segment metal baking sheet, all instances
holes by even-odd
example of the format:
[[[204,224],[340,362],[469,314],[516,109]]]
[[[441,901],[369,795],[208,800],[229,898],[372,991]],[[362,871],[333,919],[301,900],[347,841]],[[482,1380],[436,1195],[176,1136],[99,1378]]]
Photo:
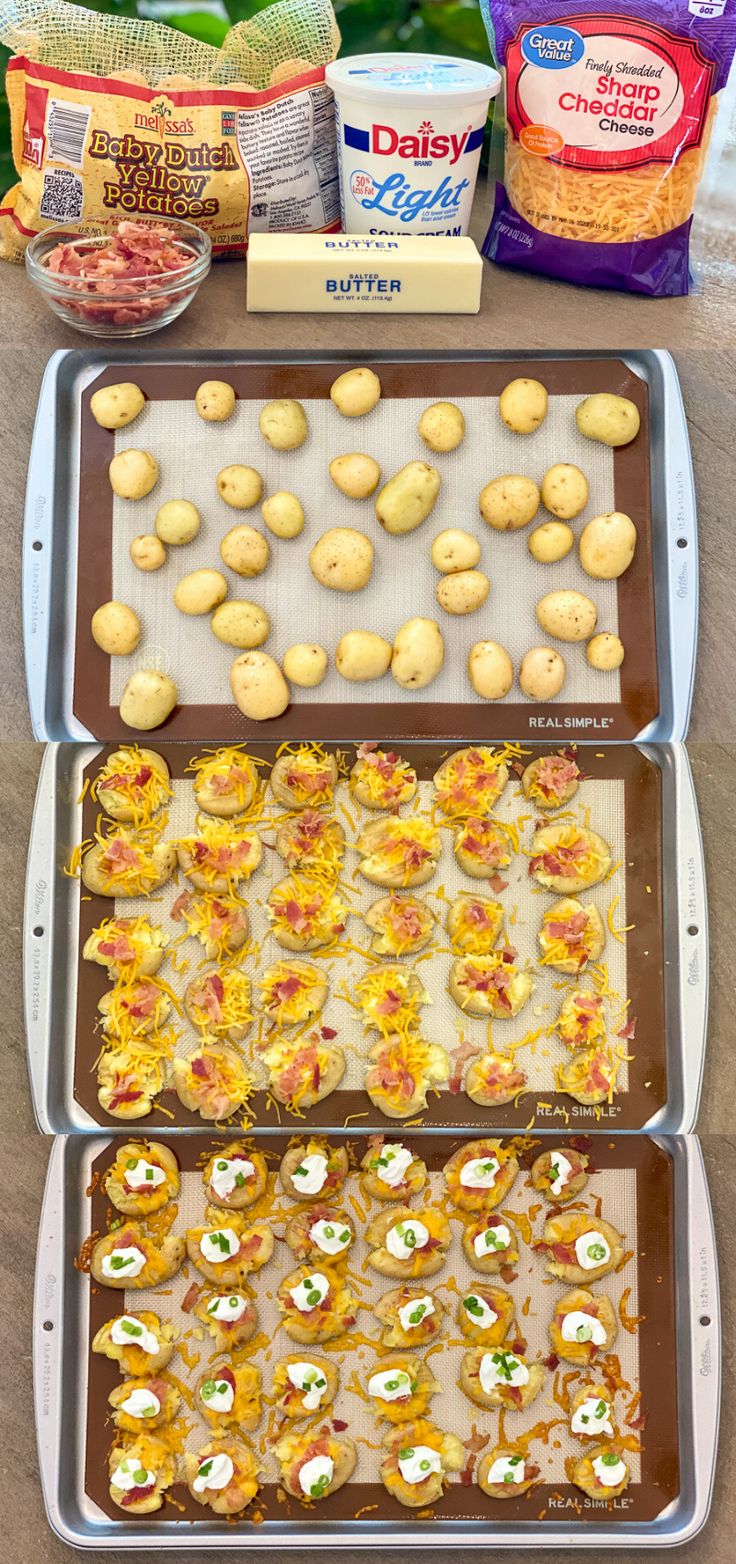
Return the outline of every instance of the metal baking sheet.
[[[365,1273],[361,1210],[370,1218],[363,1191],[351,1210],[352,1174],[345,1199],[358,1234],[350,1278],[365,1307],[354,1330],[333,1346],[341,1381],[334,1411],[358,1442],[358,1465],[350,1483],[328,1502],[309,1509],[276,1500],[277,1471],[269,1454],[272,1419],[267,1410],[250,1439],[266,1478],[251,1513],[230,1524],[195,1506],[178,1483],[163,1510],[152,1516],[125,1516],[110,1504],[105,1475],[113,1428],[106,1420],[106,1397],[119,1378],[115,1365],[90,1353],[91,1337],[102,1322],[125,1307],[150,1308],[190,1333],[194,1316],[181,1314],[180,1301],[196,1273],[130,1296],[93,1284],[73,1263],[90,1231],[104,1231],[114,1214],[96,1180],[114,1159],[115,1143],[104,1137],[59,1138],[51,1156],[41,1222],[34,1311],[34,1381],[40,1467],[48,1519],[56,1533],[73,1546],[99,1549],[156,1548],[380,1547],[422,1542],[449,1549],[486,1546],[658,1546],[679,1544],[695,1536],[707,1518],[714,1474],[719,1416],[721,1339],[716,1251],[706,1181],[698,1142],[694,1137],[596,1136],[588,1146],[593,1172],[580,1204],[624,1231],[628,1257],[620,1270],[596,1285],[596,1293],[608,1292],[622,1320],[613,1349],[627,1387],[616,1394],[617,1422],[627,1433],[642,1411],[646,1426],[634,1437],[629,1488],[612,1506],[590,1503],[569,1481],[565,1463],[575,1444],[566,1432],[563,1377],[569,1365],[550,1365],[541,1395],[527,1411],[505,1415],[505,1434],[512,1439],[540,1422],[562,1419],[544,1435],[538,1430],[529,1452],[540,1468],[540,1487],[502,1505],[455,1478],[429,1515],[405,1510],[386,1495],[378,1477],[380,1435],[372,1412],[350,1386],[364,1381],[373,1364],[371,1302],[392,1284]],[[519,1259],[509,1283],[529,1359],[544,1359],[550,1351],[546,1325],[566,1283],[544,1281],[543,1262],[528,1243],[540,1235],[546,1213],[525,1172],[538,1151],[566,1142],[549,1137],[531,1137],[518,1154],[523,1168],[508,1198],[509,1220],[518,1227]],[[463,1345],[453,1321],[458,1292],[469,1281],[455,1223],[446,1265],[429,1283],[449,1309],[443,1325],[443,1352],[427,1360],[441,1387],[430,1408],[433,1421],[467,1439],[473,1425],[493,1443],[499,1438],[498,1413],[471,1407],[455,1384]],[[252,1359],[260,1367],[267,1396],[272,1365],[291,1347],[285,1333],[278,1334],[273,1291],[293,1258],[277,1241],[274,1257],[253,1282],[262,1333],[253,1340]],[[169,1140],[182,1168],[181,1198],[173,1229],[178,1232],[199,1219],[205,1201],[197,1166],[215,1143],[208,1136]],[[433,1198],[442,1198],[441,1166],[463,1138],[420,1133],[408,1142],[428,1164]],[[170,1368],[179,1381],[193,1383],[209,1359],[209,1344],[188,1333],[183,1340],[189,1367],[177,1352]],[[209,1436],[205,1425],[185,1405],[186,1448],[196,1448]],[[275,1168],[289,1139],[277,1134],[258,1142]],[[294,1205],[278,1194],[273,1207],[276,1232]],[[362,1135],[347,1141],[355,1162],[366,1145]],[[632,1316],[644,1316],[631,1330],[621,1327]]]
[[[616,926],[634,925],[622,945],[609,934],[604,954],[612,986],[637,1018],[637,1033],[612,1102],[594,1110],[555,1090],[554,1063],[565,1055],[561,1043],[544,1034],[518,1056],[531,1088],[518,1101],[492,1109],[480,1108],[464,1092],[432,1094],[422,1122],[428,1126],[485,1126],[490,1120],[507,1129],[534,1126],[688,1129],[695,1123],[704,1060],[707,1007],[707,920],[703,863],[697,810],[686,752],[680,747],[579,746],[579,763],[586,776],[575,802],[610,841],[618,868],[610,881],[584,896],[598,901],[603,917],[617,895]],[[96,775],[106,751],[98,746],[49,746],[40,779],[29,856],[25,924],[25,998],[29,1065],[35,1110],[41,1129],[58,1133],[102,1127],[123,1133],[125,1122],[108,1116],[98,1105],[94,1067],[99,1048],[97,1001],[109,984],[102,968],[80,960],[84,939],[113,906],[107,899],[90,897],[62,871],[74,844],[90,834],[98,810],[89,797],[79,802],[85,780]],[[332,991],[323,1019],[336,1030],[349,1062],[343,1086],[306,1113],[309,1124],[338,1128],[354,1115],[361,1128],[388,1123],[362,1090],[366,1045],[362,1026],[340,994],[366,967],[355,951],[333,963],[316,953],[318,965],[324,958]],[[422,1034],[452,1050],[460,1041],[458,1029],[483,1049],[487,1038],[486,1022],[463,1017],[445,991],[450,961],[439,937],[440,950],[416,968],[434,1002],[422,1012]],[[509,934],[523,959],[535,958],[537,930],[547,895],[530,895],[524,857],[513,863],[503,899]],[[493,1023],[493,1043],[501,1048],[551,1024],[560,999],[553,975],[536,973],[537,989],[517,1020]],[[245,972],[281,954],[268,934],[264,903],[272,870],[269,853],[246,893],[255,935],[263,936],[262,955],[247,959]],[[159,744],[176,780],[170,835],[194,821],[191,784],[183,780],[191,747]],[[145,1131],[201,1128],[201,1121],[168,1092],[145,1120]],[[431,900],[433,889],[483,888],[461,876],[447,842],[436,876],[423,891],[441,921],[445,904]],[[429,779],[449,747],[407,741],[400,751]],[[180,953],[191,963],[186,973],[161,972],[181,993],[201,960],[201,949],[190,940]],[[348,900],[361,911],[381,892],[351,879],[352,859],[348,853],[346,883],[355,887]],[[277,1127],[275,1113],[263,1088],[251,1099],[257,1126]],[[529,811],[511,777],[498,812],[511,818]],[[177,1017],[181,1054],[195,1047],[199,1036]],[[165,926],[175,889],[172,885],[147,910],[157,909]],[[358,945],[366,943],[360,921],[351,918],[346,934]],[[250,751],[272,761],[276,746],[260,744]],[[362,811],[350,800],[347,806],[357,826]],[[298,1123],[282,1106],[281,1122]],[[261,1065],[253,1071],[266,1087]],[[247,1037],[242,1052],[252,1061]]]
[[[343,355],[157,354],[101,350],[56,353],[50,361],[40,399],[29,472],[24,550],[25,645],[29,697],[35,734],[49,739],[131,737],[117,711],[122,681],[133,666],[163,666],[180,684],[181,702],[164,728],[166,737],[214,741],[263,735],[232,703],[228,674],[234,653],[214,640],[206,620],[183,620],[173,607],[172,590],[180,573],[219,562],[219,540],[238,518],[215,494],[214,475],[227,461],[248,459],[263,472],[267,491],[290,485],[305,498],[307,525],[299,539],[273,544],[271,568],[251,586],[271,615],[274,627],[266,648],[279,658],[294,638],[294,593],[299,597],[299,638],[323,641],[332,652],[342,632],[366,624],[392,638],[401,623],[418,612],[441,619],[447,652],[444,669],[428,691],[402,692],[392,679],[348,686],[333,669],[318,690],[297,692],[285,714],[269,724],[267,736],[343,738],[348,706],[366,737],[539,738],[680,739],[688,729],[697,624],[697,538],[689,443],[676,370],[667,353],[506,355],[365,355],[380,373],[385,394],[375,411],[355,429],[337,416],[327,395],[332,379],[356,359]],[[467,414],[469,435],[460,450],[437,459],[445,481],[429,524],[432,533],[459,522],[478,533],[492,589],[487,605],[469,620],[437,610],[427,531],[391,539],[376,525],[372,503],[339,497],[326,472],[330,457],[357,442],[380,456],[385,477],[412,457],[427,457],[415,428],[420,407],[437,398],[455,399]],[[521,468],[539,479],[549,462],[577,459],[591,479],[591,499],[575,530],[594,514],[616,507],[632,514],[640,537],[634,563],[618,582],[590,582],[573,555],[559,568],[537,566],[528,553],[525,534],[493,534],[477,516],[477,494],[492,475]],[[471,642],[488,636],[507,645],[515,665],[540,636],[533,609],[538,597],[555,586],[578,586],[596,599],[601,628],[620,629],[627,655],[620,671],[600,675],[586,666],[581,647],[567,647],[568,679],[560,696],[543,706],[512,693],[503,702],[479,702],[464,671]],[[319,534],[334,524],[365,528],[377,543],[374,579],[358,596],[325,592],[310,576],[306,555]],[[150,530],[162,497],[194,497],[205,516],[201,533],[185,550],[171,550],[164,569],[143,577],[128,562],[128,545],[135,532]],[[639,405],[643,427],[632,445],[613,451],[578,435],[572,412],[582,395],[602,389],[625,393]],[[496,399],[507,380],[518,374],[538,375],[551,390],[549,417],[530,445],[502,428]],[[132,661],[111,660],[95,646],[88,627],[94,609],[113,595],[140,608],[145,635]],[[160,459],[162,478],[150,498],[136,504],[114,501],[106,472],[112,454],[132,441],[150,446]],[[269,449],[256,430],[259,405],[270,396],[298,395],[308,408],[312,434],[301,450],[279,454]],[[92,390],[126,373],[140,383],[149,400],[133,431],[101,431],[88,410]],[[238,393],[235,415],[225,424],[203,425],[191,402],[197,385],[212,374],[230,380]]]

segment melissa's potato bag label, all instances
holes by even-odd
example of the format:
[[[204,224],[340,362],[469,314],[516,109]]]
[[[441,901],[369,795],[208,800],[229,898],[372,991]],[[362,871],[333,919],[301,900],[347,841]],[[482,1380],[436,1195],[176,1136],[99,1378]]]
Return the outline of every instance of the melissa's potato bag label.
[[[116,77],[77,73],[15,57],[8,63],[7,88],[13,127],[13,152],[20,179],[0,208],[0,256],[18,259],[28,239],[48,224],[141,216],[192,221],[209,233],[215,255],[243,253],[250,231],[329,231],[339,228],[339,202],[334,129],[334,102],[321,65],[259,91],[226,86],[154,87]]]

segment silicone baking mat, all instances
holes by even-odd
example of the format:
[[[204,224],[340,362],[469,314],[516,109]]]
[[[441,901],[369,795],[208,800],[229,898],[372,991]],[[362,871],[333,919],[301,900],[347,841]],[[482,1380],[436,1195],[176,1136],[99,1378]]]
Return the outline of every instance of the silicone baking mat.
[[[97,738],[130,737],[116,709],[132,668],[157,667],[174,677],[180,703],[165,727],[166,736],[202,740],[252,736],[264,729],[244,718],[232,701],[228,674],[237,651],[216,641],[206,616],[182,616],[172,602],[176,581],[194,568],[223,568],[232,598],[249,598],[267,609],[273,627],[264,649],[279,660],[294,640],[323,644],[331,657],[327,677],[315,690],[292,689],[292,705],[269,725],[269,735],[344,737],[346,707],[356,713],[365,736],[481,737],[559,735],[634,737],[658,712],[649,461],[648,391],[644,382],[620,360],[375,363],[384,391],[378,406],[364,419],[343,419],[329,400],[329,386],[345,364],[218,365],[212,372],[231,381],[238,397],[234,414],[225,423],[203,423],[192,399],[206,372],[201,366],[137,362],[134,375],[148,402],[133,426],[112,433],[97,426],[88,407],[94,390],[120,379],[120,370],[106,369],[82,394],[74,712]],[[572,525],[577,538],[590,518],[617,508],[631,515],[638,531],[634,563],[619,581],[594,581],[583,572],[575,549],[558,565],[542,566],[529,555],[527,530],[496,533],[480,519],[477,496],[491,478],[518,471],[540,481],[547,467],[562,460],[581,466],[591,485],[588,506]],[[525,699],[515,685],[503,702],[480,702],[466,675],[467,654],[474,641],[492,639],[506,647],[517,670],[525,651],[547,641],[535,618],[535,602],[554,588],[576,588],[594,599],[600,628],[620,633],[627,652],[621,669],[604,673],[589,668],[582,645],[560,644],[569,671],[561,694],[543,706]],[[218,470],[235,461],[255,466],[263,476],[265,494],[286,488],[300,496],[307,516],[303,534],[287,542],[271,537],[271,562],[263,575],[246,581],[223,567],[218,547],[227,530],[243,521],[264,529],[259,508],[236,512],[221,500],[214,484]],[[418,614],[438,620],[446,643],[445,664],[426,691],[403,691],[390,676],[363,684],[347,684],[333,667],[339,636],[351,629],[371,629],[392,641],[402,623]],[[357,447],[380,461],[383,482],[409,460],[431,460],[443,475],[439,499],[423,526],[402,538],[387,535],[376,520],[373,499],[354,501],[340,494],[329,478],[328,461]],[[485,605],[469,617],[448,615],[436,603],[430,540],[450,525],[476,534],[492,589]],[[322,588],[309,573],[308,553],[324,530],[343,525],[366,532],[376,548],[373,578],[360,593],[339,593]],[[169,548],[166,564],[154,573],[140,573],[129,560],[131,538],[152,530],[159,505],[172,498],[189,498],[199,507],[204,522],[196,539],[184,548]],[[630,445],[615,451],[578,433],[573,412],[584,395],[605,390],[628,396],[639,406],[642,430]],[[537,376],[550,390],[549,416],[532,437],[508,432],[498,414],[498,395],[515,375]],[[111,598],[128,603],[139,613],[144,633],[133,658],[109,659],[93,642],[89,624],[96,607]],[[286,395],[303,400],[311,429],[306,443],[295,451],[274,452],[257,431],[262,402]],[[114,453],[132,446],[151,450],[160,465],[160,481],[145,500],[134,502],[113,497],[107,470]],[[430,454],[416,431],[421,410],[437,398],[455,400],[466,416],[467,436],[457,451],[437,456]]]
[[[612,1504],[590,1500],[569,1481],[568,1462],[584,1448],[568,1431],[569,1399],[588,1374],[550,1356],[549,1320],[568,1284],[545,1275],[544,1256],[533,1249],[549,1210],[528,1178],[529,1165],[545,1145],[528,1136],[519,1145],[520,1172],[502,1208],[518,1239],[519,1257],[514,1277],[486,1279],[508,1287],[516,1304],[517,1342],[525,1340],[527,1360],[547,1360],[547,1378],[538,1398],[526,1410],[500,1415],[470,1403],[456,1383],[466,1343],[454,1319],[460,1297],[482,1281],[462,1256],[460,1215],[451,1215],[452,1239],[444,1269],[424,1283],[446,1308],[440,1345],[422,1354],[440,1387],[427,1414],[439,1427],[468,1441],[476,1430],[493,1444],[534,1431],[528,1457],[540,1467],[540,1483],[526,1495],[499,1502],[486,1497],[473,1478],[454,1478],[430,1514],[438,1520],[537,1521],[653,1520],[679,1493],[672,1164],[665,1151],[643,1137],[599,1138],[572,1142],[590,1156],[590,1180],[574,1207],[605,1219],[624,1235],[625,1259],[618,1272],[601,1279],[591,1290],[611,1297],[619,1324],[616,1340],[595,1372],[615,1387],[616,1422],[626,1439],[632,1482]],[[372,1313],[376,1301],[398,1283],[366,1268],[365,1225],[382,1205],[367,1198],[353,1172],[339,1200],[355,1226],[356,1241],[349,1258],[348,1279],[361,1303],[356,1327],[335,1343],[318,1346],[339,1369],[340,1386],[328,1419],[357,1443],[357,1465],[351,1481],[329,1499],[329,1519],[349,1520],[359,1513],[400,1524],[413,1516],[387,1494],[379,1478],[382,1425],[360,1391],[381,1361],[373,1344],[380,1333]],[[275,1293],[281,1279],[295,1268],[293,1252],[283,1243],[284,1222],[299,1209],[277,1186],[248,1215],[271,1216],[276,1238],[274,1256],[251,1282],[260,1321],[247,1358],[261,1370],[265,1408],[257,1430],[247,1437],[262,1464],[266,1479],[257,1500],[236,1525],[292,1521],[297,1529],[328,1518],[327,1505],[302,1506],[277,1487],[278,1466],[270,1450],[280,1423],[267,1401],[275,1364],[295,1347],[279,1324]],[[176,1324],[188,1362],[177,1351],[168,1370],[191,1391],[206,1367],[220,1356],[192,1313],[182,1313],[181,1301],[199,1274],[189,1263],[164,1287],[128,1293],[90,1285],[89,1341],[104,1322],[125,1310],[149,1309]],[[89,1352],[85,1491],[106,1515],[129,1525],[157,1520],[120,1511],[110,1501],[107,1483],[107,1452],[115,1436],[106,1399],[121,1377],[115,1363]],[[209,1154],[226,1143],[203,1136],[168,1141],[182,1168],[181,1195],[172,1231],[180,1233],[204,1220],[205,1196],[199,1170]],[[461,1140],[431,1135],[400,1137],[430,1169],[429,1194],[413,1198],[413,1208],[443,1200],[442,1167]],[[115,1157],[112,1145],[95,1160],[89,1211],[90,1232],[103,1232],[114,1215],[98,1182]],[[171,1490],[177,1516],[185,1523],[211,1518],[179,1483]],[[184,1404],[185,1448],[197,1450],[211,1434],[203,1419]],[[276,1136],[261,1144],[275,1175],[289,1137]],[[356,1167],[368,1143],[362,1135],[347,1143]],[[172,1504],[165,1505],[159,1517],[172,1520]],[[564,1136],[546,1144],[566,1148]]]
[[[516,1063],[527,1073],[528,1089],[517,1101],[490,1109],[475,1104],[463,1091],[431,1093],[422,1121],[429,1125],[484,1125],[491,1121],[502,1127],[586,1124],[636,1128],[647,1122],[667,1098],[662,917],[661,777],[658,768],[636,749],[615,745],[601,751],[588,746],[577,754],[584,778],[570,807],[575,819],[586,819],[611,845],[614,871],[607,881],[580,896],[598,906],[605,924],[627,933],[608,933],[602,958],[613,997],[605,1001],[610,1039],[623,1053],[614,1099],[595,1108],[556,1091],[554,1066],[569,1057],[562,1042],[546,1033],[575,980],[536,964],[542,913],[557,897],[538,888],[528,874],[528,857],[536,816],[513,772],[494,812],[500,820],[522,820],[519,852],[502,876],[509,884],[499,895],[506,912],[506,936],[519,954],[519,964],[533,963],[535,989],[517,1018],[492,1023],[492,1045],[501,1051],[531,1034],[533,1039],[516,1053]],[[307,1123],[339,1127],[357,1116],[362,1126],[387,1123],[363,1090],[366,1056],[376,1034],[365,1034],[361,1019],[345,997],[369,965],[359,952],[369,947],[369,931],[359,916],[385,892],[353,874],[359,856],[347,846],[342,882],[350,909],[345,938],[359,948],[336,957],[316,951],[307,956],[325,969],[331,990],[321,1021],[336,1031],[335,1045],[344,1048],[348,1067],[339,1089],[305,1112]],[[419,890],[437,917],[431,959],[413,959],[431,1002],[421,1010],[421,1034],[452,1052],[464,1037],[484,1053],[488,1042],[488,1022],[462,1014],[446,990],[452,956],[444,927],[448,901],[461,890],[491,893],[486,882],[469,879],[456,864],[449,831],[442,830],[442,856],[433,880]],[[99,1107],[94,1064],[100,1048],[98,1001],[109,985],[104,968],[78,959],[74,1096],[98,1124],[123,1126]],[[286,954],[269,933],[266,901],[271,884],[284,876],[285,865],[275,852],[269,850],[245,891],[255,949],[242,966],[250,977]],[[188,745],[157,745],[171,767],[175,794],[165,835],[175,837],[193,829],[196,810],[188,761],[195,752]],[[266,1090],[266,1073],[254,1051],[255,1026],[241,1047],[258,1083],[249,1107],[257,1126],[298,1122],[283,1105],[275,1106]],[[169,911],[184,882],[180,875],[153,898],[118,901],[114,908],[124,916],[145,912],[175,940],[183,927],[170,919]],[[400,753],[415,766],[420,779],[419,807],[424,812],[432,805],[432,775],[453,747],[405,742]],[[177,950],[178,973],[165,961],[160,974],[180,993],[205,963],[200,943],[190,938]],[[174,1092],[166,1092],[145,1121],[145,1127],[201,1126],[201,1118],[183,1107]],[[350,845],[375,813],[360,809],[341,780],[335,792],[335,809]],[[79,952],[91,931],[112,912],[112,901],[82,892],[79,903]],[[174,1017],[180,1055],[196,1048],[200,1036],[183,1015]],[[82,810],[83,836],[88,839],[98,823],[99,808],[87,791]],[[619,1043],[614,1034],[636,1017],[635,1041]],[[273,762],[276,746],[251,744],[249,752]],[[109,751],[103,749],[83,775],[92,782]],[[355,747],[327,745],[353,765]],[[525,746],[521,764],[550,750]],[[267,815],[281,814],[267,791]],[[273,842],[274,828],[263,828],[264,842]]]

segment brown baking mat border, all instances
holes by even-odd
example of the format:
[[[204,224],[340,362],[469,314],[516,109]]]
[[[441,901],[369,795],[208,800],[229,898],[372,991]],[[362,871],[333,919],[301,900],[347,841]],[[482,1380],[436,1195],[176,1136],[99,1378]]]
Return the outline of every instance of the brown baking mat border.
[[[629,1015],[638,1017],[627,1091],[596,1110],[552,1089],[528,1092],[520,1101],[487,1109],[471,1101],[464,1092],[431,1094],[421,1124],[427,1128],[483,1129],[491,1122],[501,1130],[521,1130],[533,1119],[536,1128],[575,1125],[585,1128],[640,1130],[668,1100],[664,982],[662,776],[657,764],[635,747],[613,745],[605,750],[578,750],[581,768],[589,777],[623,778],[625,797],[625,859],[627,921],[635,926],[626,937],[627,994],[630,999]],[[78,905],[79,951],[77,963],[73,1095],[95,1124],[130,1133],[136,1126],[106,1114],[99,1105],[93,1066],[99,1051],[99,1031],[95,1031],[98,1000],[110,985],[104,968],[81,958],[85,939],[113,907],[110,899],[91,895],[82,888]],[[364,1127],[399,1128],[401,1121],[384,1118],[361,1090],[338,1091],[306,1111],[304,1120],[280,1105],[281,1122],[296,1128],[302,1123],[315,1128],[341,1128],[349,1116],[367,1114]],[[158,1107],[137,1123],[140,1133],[176,1129],[201,1130],[201,1117],[183,1107],[173,1090],[162,1094],[165,1105],[176,1113],[176,1123]],[[453,745],[403,743],[401,754],[415,765],[420,779],[430,778]],[[187,745],[157,744],[175,777],[181,777],[195,750]],[[257,1129],[277,1129],[278,1122],[263,1090],[253,1094],[251,1105]],[[82,812],[82,837],[91,836],[100,810],[87,791]],[[108,745],[84,768],[84,779],[94,779],[114,745]],[[263,742],[248,745],[250,754],[273,761],[277,745]],[[551,746],[525,745],[525,758],[550,752]],[[330,753],[344,747],[327,741],[325,747]]]
[[[453,1480],[431,1514],[434,1522],[481,1522],[486,1526],[564,1521],[568,1529],[576,1524],[655,1521],[680,1492],[677,1370],[676,1294],[674,1252],[674,1168],[669,1152],[645,1136],[584,1138],[591,1168],[633,1168],[636,1174],[637,1210],[638,1307],[645,1319],[639,1328],[639,1387],[647,1422],[642,1434],[641,1479],[610,1504],[590,1502],[573,1484],[543,1483],[524,1496],[498,1503],[483,1495],[475,1482],[469,1488]],[[95,1332],[115,1311],[120,1294],[90,1281],[87,1413],[85,1444],[85,1492],[108,1518],[126,1527],[172,1520],[171,1507],[149,1516],[124,1515],[110,1500],[107,1479],[107,1452],[115,1427],[106,1423],[108,1394],[121,1378],[116,1363],[90,1351]],[[276,1484],[263,1485],[255,1502],[265,1522],[293,1523],[295,1531],[330,1520],[350,1524],[359,1508],[371,1504],[371,1523],[416,1521],[418,1512],[405,1510],[385,1492],[382,1484],[348,1483],[325,1506],[303,1507],[296,1501],[278,1502]],[[183,1172],[197,1169],[204,1151],[222,1144],[222,1138],[200,1135],[169,1139],[164,1135],[156,1138],[170,1146]],[[432,1172],[437,1170],[468,1137],[424,1134],[418,1135],[416,1149]],[[193,1501],[183,1484],[175,1484],[176,1518],[181,1524],[206,1521],[210,1527],[219,1519]],[[111,1207],[97,1184],[90,1197],[90,1231],[105,1231]],[[260,1142],[260,1148],[280,1159],[292,1137],[285,1133]],[[92,1162],[92,1182],[115,1158],[114,1142]],[[475,1423],[483,1433],[490,1423],[492,1439],[497,1425],[496,1415],[475,1407]],[[358,1163],[367,1147],[366,1135],[343,1137]],[[545,1142],[530,1136],[534,1143],[518,1155],[523,1173]],[[254,1535],[263,1528],[247,1518],[248,1512],[234,1524]],[[561,1135],[553,1141],[554,1146],[583,1145],[579,1137]],[[140,1308],[156,1302],[142,1290]],[[210,1432],[202,1423],[202,1443]],[[440,1409],[432,1417],[442,1426]],[[657,1338],[647,1340],[647,1327]],[[258,1288],[258,1275],[250,1280]]]
[[[469,700],[439,704],[407,698],[401,702],[359,706],[364,738],[453,737],[494,740],[510,734],[519,739],[534,739],[541,732],[564,737],[600,734],[615,740],[633,740],[659,713],[651,499],[649,397],[647,384],[620,359],[453,359],[446,356],[435,361],[370,359],[387,397],[408,398],[421,391],[430,399],[464,396],[497,396],[515,374],[542,378],[551,395],[614,391],[635,401],[642,423],[635,441],[613,451],[615,504],[634,519],[639,538],[633,563],[617,583],[619,629],[628,653],[621,669],[621,702],[617,704],[543,705],[531,702],[492,703]],[[103,370],[82,392],[73,713],[95,738],[132,738],[134,732],[121,723],[118,708],[109,704],[109,660],[92,639],[89,623],[98,605],[112,598],[112,493],[106,472],[114,449],[114,434],[99,427],[89,411],[94,390],[120,381],[120,366]],[[218,379],[225,373],[240,399],[328,396],[331,382],[349,366],[343,360],[314,363],[213,363]],[[246,719],[231,701],[223,706],[179,706],[159,731],[166,738],[204,741],[249,739],[263,734],[263,725]],[[276,739],[314,737],[344,739],[350,704],[349,691],[343,703],[290,705],[282,716],[269,722],[268,733]],[[207,373],[205,365],[138,361],[135,367],[136,382],[150,400],[180,400],[193,395]]]

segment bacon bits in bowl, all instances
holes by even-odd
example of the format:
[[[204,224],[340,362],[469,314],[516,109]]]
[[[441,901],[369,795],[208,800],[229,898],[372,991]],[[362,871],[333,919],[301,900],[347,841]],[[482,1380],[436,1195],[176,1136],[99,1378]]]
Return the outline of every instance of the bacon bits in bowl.
[[[207,235],[194,225],[177,219],[164,222],[136,220],[54,226],[35,236],[25,251],[27,274],[52,311],[66,323],[87,334],[120,338],[136,337],[156,331],[177,318],[190,303],[211,265],[211,245]]]

